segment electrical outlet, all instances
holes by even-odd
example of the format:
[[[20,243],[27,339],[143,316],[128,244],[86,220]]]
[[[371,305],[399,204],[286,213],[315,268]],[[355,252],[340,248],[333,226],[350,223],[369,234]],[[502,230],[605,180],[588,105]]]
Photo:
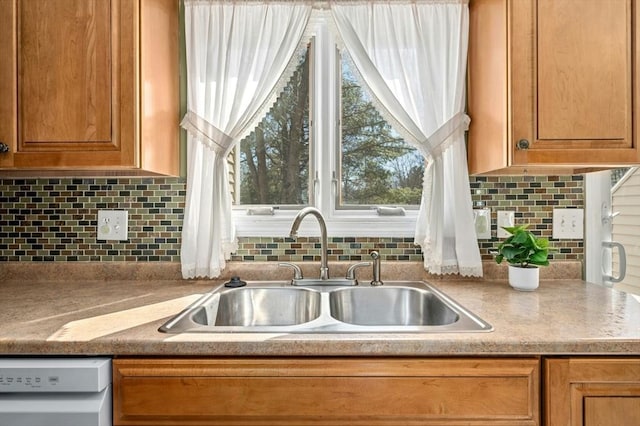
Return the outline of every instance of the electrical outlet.
[[[511,227],[515,226],[515,211],[497,211],[497,238],[506,238],[511,235],[501,227]]]
[[[582,239],[584,230],[584,209],[553,209],[553,220],[552,237],[555,239]]]
[[[123,241],[128,239],[128,211],[124,210],[98,210],[97,236],[97,240],[116,240]]]

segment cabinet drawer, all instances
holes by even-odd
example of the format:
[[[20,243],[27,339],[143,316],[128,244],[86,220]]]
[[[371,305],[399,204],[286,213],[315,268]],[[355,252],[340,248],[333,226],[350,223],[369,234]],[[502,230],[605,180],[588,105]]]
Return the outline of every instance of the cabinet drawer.
[[[419,425],[471,424],[476,425],[538,425],[539,363],[537,359],[337,359],[196,360],[114,360],[114,424],[119,425],[215,424],[220,425],[301,425],[312,424],[335,425],[387,425],[396,424]]]

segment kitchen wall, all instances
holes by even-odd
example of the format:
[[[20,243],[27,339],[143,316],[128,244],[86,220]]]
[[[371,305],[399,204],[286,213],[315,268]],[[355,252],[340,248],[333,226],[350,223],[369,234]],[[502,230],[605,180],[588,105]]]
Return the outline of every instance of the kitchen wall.
[[[180,233],[184,210],[185,182],[184,178],[66,178],[10,179],[0,179],[0,261],[57,262],[115,261],[134,262],[179,262]],[[496,210],[516,210],[516,223],[528,222],[539,235],[551,237],[552,213],[553,207],[572,208],[584,208],[583,180],[581,175],[572,176],[520,177],[471,177],[471,192],[474,206],[491,208],[492,212],[492,240],[480,240],[481,253],[484,259],[491,259],[490,251],[496,246]],[[233,261],[292,261],[319,260],[319,239],[315,238],[241,238],[239,251],[233,255]],[[362,260],[373,249],[379,250],[385,260],[422,260],[420,249],[414,245],[412,238],[364,238],[332,237],[330,241],[330,260]],[[96,241],[97,209],[127,209],[129,213],[129,239],[125,241]],[[556,251],[551,257],[557,260],[583,260],[583,240],[552,241]]]

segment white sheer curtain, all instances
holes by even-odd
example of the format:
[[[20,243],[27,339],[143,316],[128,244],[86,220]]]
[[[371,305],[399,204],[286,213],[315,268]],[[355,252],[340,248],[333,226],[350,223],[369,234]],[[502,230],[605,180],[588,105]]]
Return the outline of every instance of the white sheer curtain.
[[[247,135],[266,113],[286,80],[287,74],[295,69],[295,56],[311,12],[311,5],[302,3],[222,2],[202,0],[185,0],[186,51],[187,55],[187,97],[188,111],[181,125],[188,130],[187,190],[181,249],[182,276],[186,278],[219,276],[229,257],[237,246],[232,216],[226,157],[235,143]]]
[[[377,2],[331,3],[331,9],[340,37],[363,81],[377,100],[380,111],[407,139],[421,150],[428,161],[425,173],[422,199],[414,241],[422,247],[426,269],[434,274],[457,273],[467,276],[482,276],[482,265],[475,232],[463,134],[470,120],[464,113],[466,60],[468,39],[468,0],[419,0],[414,2]]]

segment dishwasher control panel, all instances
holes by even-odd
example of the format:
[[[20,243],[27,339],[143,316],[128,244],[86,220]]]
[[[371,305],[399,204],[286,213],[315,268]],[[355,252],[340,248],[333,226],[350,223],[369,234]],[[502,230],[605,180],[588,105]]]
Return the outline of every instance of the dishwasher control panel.
[[[14,375],[17,373],[7,372],[5,377],[4,373],[0,373],[0,393],[3,389],[7,389],[11,391],[20,391],[24,388],[42,388],[42,376],[26,376]],[[59,381],[59,376],[50,376],[49,379],[53,382]]]
[[[99,392],[108,386],[111,382],[111,358],[44,358],[40,359],[0,358],[0,393],[31,392]]]

